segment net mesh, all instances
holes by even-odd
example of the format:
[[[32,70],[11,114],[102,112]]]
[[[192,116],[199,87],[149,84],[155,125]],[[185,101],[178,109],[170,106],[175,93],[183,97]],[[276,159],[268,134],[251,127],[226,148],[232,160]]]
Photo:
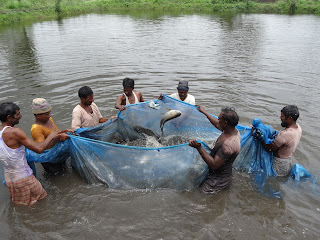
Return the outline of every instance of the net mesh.
[[[129,105],[125,110],[118,113],[117,117],[97,126],[90,128],[81,128],[75,131],[77,136],[70,135],[70,139],[63,143],[59,143],[52,149],[42,154],[37,154],[27,149],[27,161],[41,162],[62,161],[71,156],[73,166],[83,179],[90,183],[103,182],[111,188],[125,189],[166,188],[182,190],[195,188],[202,182],[208,172],[208,166],[202,159],[197,150],[188,146],[188,140],[195,139],[202,143],[205,150],[209,153],[212,146],[221,133],[209,121],[206,116],[199,112],[196,107],[164,95],[162,99],[153,101]],[[235,169],[246,172],[250,175],[257,189],[262,193],[277,197],[281,197],[278,183],[274,186],[271,179],[275,176],[272,166],[272,153],[265,151],[261,143],[261,139],[267,143],[271,143],[277,133],[271,126],[264,125],[259,118],[252,121],[255,130],[251,132],[251,127],[237,125],[241,135],[241,150],[233,165]],[[161,133],[160,122],[163,115],[172,109],[181,111],[181,116],[166,122]],[[296,181],[308,178],[314,181],[314,177],[305,170],[296,167],[292,175]]]

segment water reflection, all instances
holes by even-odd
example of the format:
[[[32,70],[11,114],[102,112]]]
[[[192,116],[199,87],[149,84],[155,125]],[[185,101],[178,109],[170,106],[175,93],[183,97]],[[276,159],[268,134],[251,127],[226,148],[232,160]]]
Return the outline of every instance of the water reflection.
[[[3,61],[6,65],[0,67],[5,70],[7,81],[3,81],[3,91],[8,94],[12,93],[12,97],[17,96],[20,89],[30,89],[30,87],[38,87],[40,83],[36,80],[40,77],[39,72],[41,71],[41,67],[39,66],[38,61],[36,50],[33,40],[32,36],[32,32],[28,26],[19,26],[12,29],[6,29],[3,33],[7,38],[1,38],[0,44],[1,48],[6,54],[2,55]],[[29,94],[33,94],[29,90],[28,90]]]

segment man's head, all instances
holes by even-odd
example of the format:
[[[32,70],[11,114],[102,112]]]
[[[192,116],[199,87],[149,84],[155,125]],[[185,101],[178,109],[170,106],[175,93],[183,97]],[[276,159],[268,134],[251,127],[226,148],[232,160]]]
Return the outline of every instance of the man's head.
[[[234,108],[232,107],[225,107],[221,109],[221,112],[219,116],[219,122],[220,126],[224,129],[226,126],[227,125],[234,128],[238,123],[239,121],[239,117],[237,113],[236,113]]]
[[[130,78],[125,78],[123,81],[123,89],[124,93],[128,96],[131,96],[132,92],[134,88],[134,80]]]
[[[52,108],[50,104],[43,98],[34,98],[32,104],[32,112],[39,121],[43,122],[47,122],[51,116],[51,110]]]
[[[292,105],[286,105],[281,111],[281,117],[280,115],[281,122],[281,126],[284,127],[288,127],[286,126],[291,125],[292,122],[296,122],[299,117],[299,111],[297,107],[298,106]]]
[[[188,94],[189,87],[188,86],[188,81],[181,80],[181,82],[180,80],[177,88],[180,99],[183,101],[187,98]]]
[[[13,126],[19,123],[20,118],[21,120],[22,115],[21,115],[19,106],[18,106],[12,102],[5,102],[0,104],[0,118],[1,122],[8,122]]]
[[[78,92],[78,95],[82,104],[85,105],[90,106],[94,100],[93,96],[93,92],[91,88],[87,86],[84,86],[80,88]]]

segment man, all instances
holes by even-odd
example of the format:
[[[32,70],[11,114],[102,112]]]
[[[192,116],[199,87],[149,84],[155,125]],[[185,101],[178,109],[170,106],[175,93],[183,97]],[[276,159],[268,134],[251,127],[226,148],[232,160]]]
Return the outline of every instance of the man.
[[[179,92],[169,95],[171,97],[190,104],[195,105],[195,97],[187,92],[189,91],[188,81],[179,81],[177,89],[178,91]],[[162,99],[162,93],[159,98],[160,99]]]
[[[37,143],[32,140],[20,129],[14,126],[18,124],[22,116],[20,112],[20,108],[12,102],[0,103],[0,119],[2,123],[0,130],[0,152],[1,160],[4,164],[4,169],[5,179],[12,201],[17,204],[28,205],[32,205],[39,200],[46,197],[47,195],[40,182],[35,178],[31,169],[27,163],[25,152],[25,146],[34,152],[41,153],[47,148],[51,141],[56,141],[59,137],[59,131],[54,129],[42,143]]]
[[[302,134],[302,130],[300,126],[296,122],[299,117],[299,111],[296,105],[288,105],[282,109],[280,117],[281,121],[281,126],[286,128],[278,134],[275,138],[271,144],[265,144],[263,141],[263,145],[266,150],[274,153],[273,158],[273,168],[277,176],[285,176],[289,175],[291,169],[294,164],[292,158],[293,154],[295,151],[300,141]]]
[[[206,112],[202,106],[198,106],[198,110],[205,115],[206,115],[210,122],[218,129],[222,131],[222,133],[218,138],[216,142],[214,147],[209,154],[202,148],[201,143],[196,142],[196,140],[191,140],[189,143],[190,146],[196,148],[205,162],[208,164],[209,169],[209,173],[208,175],[202,184],[202,191],[205,193],[215,193],[225,188],[230,184],[232,177],[232,165],[240,151],[240,135],[239,131],[235,128],[238,123],[239,119],[238,115],[233,108],[222,108],[218,119],[211,115]]]
[[[35,122],[31,128],[31,133],[32,137],[35,142],[40,143],[44,141],[49,135],[55,129],[59,130],[53,120],[51,116],[51,112],[52,108],[50,104],[43,98],[35,98],[32,103],[32,111],[35,117]],[[65,161],[57,163],[49,163],[45,162],[41,163],[46,172],[51,175],[55,175],[62,171],[65,167]],[[53,147],[59,140],[64,141],[70,137],[65,132],[72,132],[72,130],[62,130],[60,135],[60,139],[56,139],[56,141],[52,141],[47,147],[48,150]]]
[[[93,92],[90,87],[86,86],[79,88],[78,95],[80,99],[80,104],[77,105],[74,109],[72,115],[72,129],[76,129],[86,127],[92,127],[97,125],[100,123],[106,122],[108,120],[107,118],[103,118],[97,106],[94,102],[94,97]]]
[[[118,97],[115,106],[115,108],[120,109],[118,110],[122,111],[126,108],[125,105],[133,104],[135,103],[144,102],[143,96],[142,96],[141,92],[136,91],[132,91],[134,90],[134,80],[130,78],[125,78],[123,81],[123,89],[124,93],[119,96]]]

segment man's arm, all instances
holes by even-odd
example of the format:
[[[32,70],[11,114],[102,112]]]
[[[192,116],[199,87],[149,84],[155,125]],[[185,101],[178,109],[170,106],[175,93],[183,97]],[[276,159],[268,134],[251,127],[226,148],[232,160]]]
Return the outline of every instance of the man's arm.
[[[102,118],[104,117],[100,118],[99,119],[99,123],[103,123],[109,120],[106,118]]]
[[[217,129],[222,130],[219,124],[219,123],[218,119],[205,111],[204,107],[203,107],[199,105],[194,105],[198,107],[199,112],[203,113],[208,119]]]
[[[64,141],[70,138],[69,135],[60,131],[59,136],[59,141],[63,142]]]
[[[15,128],[12,133],[13,139],[14,140],[16,140],[16,142],[39,154],[46,150],[51,141],[57,141],[56,139],[60,140],[59,139],[59,134],[58,136],[59,131],[57,130],[53,130],[49,135],[43,142],[39,143],[37,143],[28,137],[21,129],[17,128]]]
[[[138,96],[139,103],[140,102],[144,102],[144,100],[141,92],[137,92]]]
[[[75,130],[76,129],[81,128],[82,124],[81,117],[81,113],[82,112],[73,110],[72,115],[72,119],[71,128]]]
[[[121,111],[125,109],[125,105],[122,105],[123,95],[121,95],[117,97],[117,102],[116,100],[115,108],[119,109]]]
[[[33,139],[36,143],[40,143],[44,142],[46,138],[45,137],[45,136],[41,130],[37,127],[31,129],[31,135]],[[52,140],[46,148],[47,149],[49,149],[53,147],[59,140],[58,138],[53,140]]]
[[[60,130],[60,133],[65,133],[70,132],[74,134],[74,130],[72,129],[67,129],[63,130]]]
[[[273,153],[277,152],[279,148],[275,143],[274,140],[271,144],[267,144],[263,141],[262,140],[262,145],[266,151],[273,152]]]
[[[208,165],[210,169],[214,170],[220,168],[224,163],[224,162],[221,158],[216,155],[215,156],[214,158],[203,149],[205,148],[202,148],[201,143],[196,142],[196,140],[192,140],[189,142],[189,146],[196,148],[203,159]]]

